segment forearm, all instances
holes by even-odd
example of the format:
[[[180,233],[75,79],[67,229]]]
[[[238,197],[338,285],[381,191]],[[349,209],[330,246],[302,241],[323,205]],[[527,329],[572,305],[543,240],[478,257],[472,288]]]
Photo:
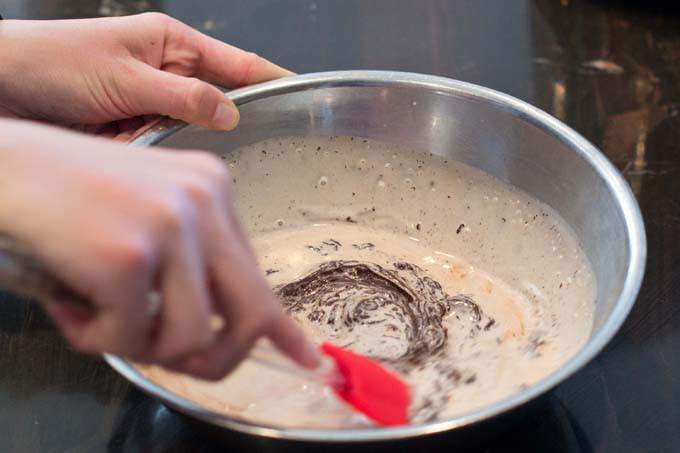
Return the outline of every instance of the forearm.
[[[31,165],[40,149],[36,144],[45,139],[46,131],[51,129],[25,121],[13,119],[0,118],[0,232],[21,238],[24,225],[31,217],[24,215],[28,207],[20,203],[16,193],[28,191],[33,185],[37,189],[41,184],[32,174]]]
[[[21,95],[23,89],[18,83],[21,72],[30,72],[30,68],[19,57],[21,45],[16,38],[17,30],[21,27],[15,20],[3,20],[0,24],[0,60],[3,64],[0,64],[0,117],[25,117],[27,113],[17,100]]]

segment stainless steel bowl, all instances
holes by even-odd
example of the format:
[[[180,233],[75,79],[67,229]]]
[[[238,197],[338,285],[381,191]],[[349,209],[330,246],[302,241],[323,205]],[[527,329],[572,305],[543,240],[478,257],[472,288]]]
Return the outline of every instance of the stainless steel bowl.
[[[482,87],[433,76],[391,72],[351,71],[313,74],[288,78],[232,91],[228,95],[241,109],[241,122],[236,131],[229,133],[212,132],[172,120],[165,120],[137,138],[133,144],[144,146],[157,145],[178,148],[199,148],[223,154],[242,146],[273,137],[287,135],[353,135],[410,146],[461,161],[485,171],[549,204],[574,228],[591,262],[597,279],[597,299],[593,329],[587,344],[556,371],[522,392],[470,413],[421,425],[382,429],[316,430],[268,427],[215,413],[170,393],[144,378],[124,359],[106,355],[107,362],[133,384],[178,411],[211,424],[254,435],[285,439],[330,442],[349,442],[399,439],[464,428],[515,409],[551,389],[581,368],[601,350],[621,326],[636,298],[644,272],[646,245],[643,222],[634,196],[621,175],[597,149],[573,130],[549,115],[517,99]]]

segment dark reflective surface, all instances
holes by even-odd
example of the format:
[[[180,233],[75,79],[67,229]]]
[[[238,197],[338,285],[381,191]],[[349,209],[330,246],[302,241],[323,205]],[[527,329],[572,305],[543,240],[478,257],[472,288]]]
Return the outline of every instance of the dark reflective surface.
[[[437,74],[481,84],[513,94],[555,115],[590,139],[624,172],[642,206],[649,242],[648,269],[640,297],[624,327],[602,355],[533,408],[505,432],[489,433],[469,448],[490,452],[521,451],[579,452],[584,451],[677,451],[680,447],[680,139],[680,17],[674,9],[662,9],[659,2],[619,2],[559,0],[420,1],[398,0],[365,1],[183,0],[51,0],[0,0],[0,9],[5,17],[56,18],[132,13],[150,9],[162,10],[216,37],[257,52],[299,72],[358,68],[403,70]],[[235,435],[216,441],[204,427],[196,427],[131,388],[101,361],[71,353],[38,309],[5,296],[0,299],[0,451],[318,451],[318,446],[296,446],[267,442],[252,444]],[[443,436],[403,448],[425,451],[462,451]]]

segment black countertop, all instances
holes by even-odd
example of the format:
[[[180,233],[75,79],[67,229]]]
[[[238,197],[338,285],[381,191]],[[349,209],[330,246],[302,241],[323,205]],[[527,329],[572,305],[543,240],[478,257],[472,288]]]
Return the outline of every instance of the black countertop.
[[[592,363],[555,390],[504,433],[489,433],[482,451],[629,452],[680,451],[680,15],[649,2],[620,2],[561,0],[460,0],[456,1],[362,0],[230,0],[98,0],[0,0],[0,10],[6,18],[60,18],[133,13],[148,10],[162,10],[216,37],[268,57],[300,73],[338,69],[390,69],[436,74],[480,84],[512,94],[557,116],[602,149],[624,173],[641,205],[647,229],[649,253],[647,272],[638,301],[620,333]],[[0,297],[0,452],[153,451],[245,451],[237,441],[220,445],[209,438],[206,433],[129,386],[102,361],[71,352],[37,307],[4,295]],[[426,448],[458,452],[443,435]],[[264,441],[248,450],[277,451],[279,446]],[[303,451],[318,451],[313,445]]]

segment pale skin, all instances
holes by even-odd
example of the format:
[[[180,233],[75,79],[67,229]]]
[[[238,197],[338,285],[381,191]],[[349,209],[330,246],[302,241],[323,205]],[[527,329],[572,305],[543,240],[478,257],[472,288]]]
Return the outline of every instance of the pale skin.
[[[121,140],[128,139],[161,114],[213,129],[228,130],[238,126],[238,109],[213,84],[231,88],[283,77],[292,73],[262,58],[206,36],[160,13],[125,17],[70,21],[0,21],[0,231],[25,243],[66,283],[96,306],[95,316],[85,316],[65,304],[49,303],[45,309],[69,342],[79,350],[92,353],[109,352],[209,379],[222,378],[242,360],[256,339],[267,336],[280,350],[308,369],[319,365],[319,352],[282,310],[264,278],[233,210],[231,178],[220,159],[201,151],[138,150],[109,139],[82,134],[87,132]],[[161,312],[155,315],[144,308],[152,290],[163,294]],[[226,319],[226,325],[217,332],[210,326],[214,315]],[[49,123],[76,129],[79,133],[38,123]]]

